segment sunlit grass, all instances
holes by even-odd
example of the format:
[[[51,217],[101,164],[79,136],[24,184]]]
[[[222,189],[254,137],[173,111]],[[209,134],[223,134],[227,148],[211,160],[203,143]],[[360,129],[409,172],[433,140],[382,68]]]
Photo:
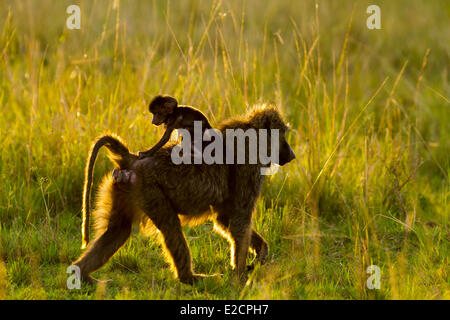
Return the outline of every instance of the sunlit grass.
[[[65,25],[67,1],[2,1],[0,5],[0,176],[0,299],[248,299],[449,299],[449,213],[450,134],[449,97],[450,36],[446,14],[448,3],[411,1],[381,2],[382,30],[368,30],[365,25],[367,3],[359,2],[273,2],[263,5],[253,0],[242,2],[81,1],[82,30],[68,30]],[[146,106],[150,98],[160,92],[176,96],[181,103],[194,105],[207,115],[213,126],[229,116],[245,113],[254,103],[276,102],[292,128],[288,138],[298,158],[267,179],[254,216],[254,226],[270,244],[269,262],[249,274],[249,281],[242,287],[233,285],[228,243],[213,232],[211,224],[185,229],[196,272],[221,275],[190,287],[177,282],[168,269],[156,240],[135,232],[130,240],[95,277],[113,280],[102,287],[67,290],[65,269],[80,254],[81,194],[85,161],[93,138],[106,131],[115,132],[127,141],[131,150],[142,150],[157,141],[163,130],[152,126]],[[380,290],[367,290],[367,266],[377,265],[382,269]],[[111,165],[102,152],[95,167],[95,181],[111,170]]]

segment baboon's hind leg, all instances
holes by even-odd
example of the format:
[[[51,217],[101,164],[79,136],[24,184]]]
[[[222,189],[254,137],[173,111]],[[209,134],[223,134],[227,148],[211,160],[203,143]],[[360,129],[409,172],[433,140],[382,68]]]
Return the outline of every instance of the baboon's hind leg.
[[[250,265],[247,266],[247,270],[251,270],[254,269],[255,262],[259,262],[259,263],[263,264],[266,262],[268,254],[268,247],[267,242],[263,239],[259,233],[257,233],[253,228],[252,231],[250,243],[250,247],[255,253],[255,258]]]
[[[152,195],[151,200],[149,196],[143,211],[147,214],[154,224],[162,234],[162,244],[165,248],[166,257],[168,258],[178,278],[181,282],[191,284],[200,278],[205,277],[205,275],[195,274],[192,270],[192,265],[190,251],[186,242],[178,215],[174,211],[163,195],[160,190],[152,189],[151,191]],[[160,199],[155,199],[156,196]]]
[[[103,266],[120,247],[126,242],[130,235],[132,230],[132,212],[124,196],[115,195],[111,200],[113,201],[111,210],[112,210],[107,227],[106,231],[89,245],[87,249],[74,264],[80,268],[81,277],[83,281],[92,282],[91,273]],[[112,194],[120,192],[116,190],[117,191]]]

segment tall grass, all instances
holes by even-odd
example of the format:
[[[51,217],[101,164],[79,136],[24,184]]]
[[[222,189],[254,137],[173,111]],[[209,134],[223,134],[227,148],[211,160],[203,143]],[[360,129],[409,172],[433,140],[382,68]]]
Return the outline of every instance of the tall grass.
[[[415,298],[448,299],[449,213],[450,123],[449,49],[448,2],[381,1],[382,30],[370,30],[365,27],[367,2],[301,2],[281,1],[262,4],[257,1],[80,1],[82,19],[81,30],[67,30],[65,9],[72,1],[24,1],[3,1],[0,5],[0,149],[0,298],[73,298],[162,299],[166,298],[383,299]],[[228,243],[212,233],[211,225],[185,229],[197,272],[224,274],[191,287],[173,280],[155,241],[136,234],[96,276],[114,280],[103,287],[73,291],[67,290],[65,268],[79,255],[81,194],[85,159],[94,137],[109,130],[122,136],[136,152],[154,143],[162,134],[162,130],[151,125],[146,105],[152,96],[165,92],[204,111],[213,125],[230,116],[243,113],[254,104],[269,101],[276,103],[292,126],[289,140],[298,158],[266,182],[254,216],[254,225],[270,243],[270,263],[254,270],[244,288],[232,286]],[[370,264],[381,267],[381,289],[369,290],[366,284]],[[101,155],[96,166],[95,181],[112,169],[110,163]]]

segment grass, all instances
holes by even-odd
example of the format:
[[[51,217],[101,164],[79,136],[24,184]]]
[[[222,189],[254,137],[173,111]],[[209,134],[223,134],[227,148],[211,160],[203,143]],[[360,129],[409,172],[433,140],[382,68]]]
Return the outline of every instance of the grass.
[[[0,177],[0,299],[415,299],[450,299],[449,256],[450,89],[449,80],[450,30],[448,26],[449,4],[445,1],[380,1],[382,30],[366,29],[368,2],[334,1],[276,1],[262,5],[257,0],[237,1],[39,1],[32,0],[0,2]],[[161,92],[176,96],[181,103],[194,105],[204,111],[213,125],[230,116],[244,113],[253,104],[269,101],[277,103],[292,127],[289,140],[298,158],[266,181],[254,215],[254,227],[270,242],[269,262],[250,273],[246,286],[233,286],[228,244],[213,232],[211,224],[185,229],[197,272],[223,274],[190,287],[174,280],[161,254],[158,242],[135,232],[129,242],[94,276],[114,281],[95,287],[68,291],[66,267],[80,255],[81,196],[85,160],[94,137],[106,131],[115,132],[129,142],[130,149],[138,151],[156,142],[163,130],[151,125],[146,105],[151,97]],[[65,8],[75,2],[81,5],[81,30],[67,30]],[[368,265],[379,265],[381,272],[381,289],[369,290],[366,285]],[[111,165],[102,152],[95,168],[95,182],[111,171]]]

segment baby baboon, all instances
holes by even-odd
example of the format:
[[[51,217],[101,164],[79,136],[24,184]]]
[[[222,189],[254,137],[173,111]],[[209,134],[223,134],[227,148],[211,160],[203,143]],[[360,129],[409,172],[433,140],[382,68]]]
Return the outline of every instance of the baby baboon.
[[[149,103],[149,110],[153,115],[152,124],[157,125],[165,124],[166,130],[163,136],[157,144],[150,149],[146,151],[138,153],[139,159],[152,156],[153,154],[168,142],[173,131],[173,130],[182,128],[189,131],[191,138],[194,138],[194,121],[202,121],[202,128],[203,132],[208,129],[211,129],[209,122],[205,115],[199,110],[189,106],[178,106],[178,103],[176,99],[170,96],[164,96],[158,95]]]
[[[133,223],[139,222],[141,226],[146,226],[149,221],[160,231],[163,247],[176,275],[182,283],[191,283],[203,276],[193,272],[190,252],[183,233],[182,224],[195,224],[208,220],[213,220],[215,229],[231,243],[231,264],[239,278],[246,269],[246,259],[249,249],[255,252],[257,261],[263,263],[268,256],[268,246],[264,239],[251,227],[253,211],[260,192],[264,176],[260,174],[262,163],[230,165],[224,164],[176,165],[171,161],[170,154],[173,145],[166,146],[151,157],[140,160],[128,151],[125,145],[117,138],[110,136],[102,136],[94,145],[88,164],[84,197],[84,228],[88,227],[88,213],[90,183],[92,183],[92,170],[98,150],[103,144],[109,149],[111,158],[120,170],[129,170],[122,183],[113,184],[110,177],[106,176],[100,188],[97,207],[95,211],[97,236],[78,260],[73,263],[80,268],[82,279],[89,281],[91,273],[104,265],[115,252],[125,243],[131,233]],[[227,129],[279,129],[279,165],[283,165],[296,158],[285,138],[287,128],[277,110],[271,106],[251,111],[247,116],[226,121],[219,128],[224,136]],[[84,229],[84,241],[88,230]],[[231,167],[235,169],[230,177]]]

